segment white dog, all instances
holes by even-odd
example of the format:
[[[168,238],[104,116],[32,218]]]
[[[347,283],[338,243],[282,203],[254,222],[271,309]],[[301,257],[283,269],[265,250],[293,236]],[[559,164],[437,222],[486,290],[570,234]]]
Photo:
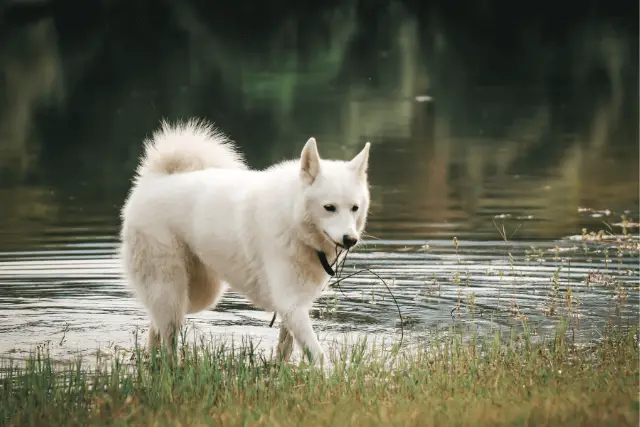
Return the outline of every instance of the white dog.
[[[228,285],[260,308],[277,313],[282,319],[278,348],[278,355],[287,360],[292,352],[293,337],[316,363],[322,363],[325,355],[312,328],[309,310],[313,302],[327,283],[339,250],[356,246],[365,226],[370,200],[367,173],[370,143],[351,161],[324,160],[320,158],[314,137],[307,141],[298,160],[285,161],[261,171],[248,169],[243,158],[226,136],[204,121],[192,120],[172,126],[165,122],[145,144],[145,150],[137,171],[133,187],[122,210],[121,253],[126,277],[150,316],[149,347],[165,343],[170,351],[175,346],[177,334],[186,314],[198,312],[215,305]]]

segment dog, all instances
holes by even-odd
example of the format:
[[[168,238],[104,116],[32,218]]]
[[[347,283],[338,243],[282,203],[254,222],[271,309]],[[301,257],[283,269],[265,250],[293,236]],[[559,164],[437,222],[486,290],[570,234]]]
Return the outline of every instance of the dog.
[[[241,294],[257,307],[276,314],[282,318],[276,354],[284,361],[292,354],[294,339],[315,364],[326,362],[326,356],[313,330],[309,310],[333,273],[331,266],[342,260],[345,252],[358,244],[366,224],[370,201],[368,177],[369,143],[350,161],[320,159],[315,138],[308,139],[298,159],[282,161],[263,170],[251,170],[234,143],[210,122],[200,119],[190,119],[172,124],[165,121],[144,141],[143,152],[121,212],[120,255],[126,279],[150,316],[148,349],[166,344],[170,354],[175,351],[177,336],[186,315],[214,307],[228,287]]]

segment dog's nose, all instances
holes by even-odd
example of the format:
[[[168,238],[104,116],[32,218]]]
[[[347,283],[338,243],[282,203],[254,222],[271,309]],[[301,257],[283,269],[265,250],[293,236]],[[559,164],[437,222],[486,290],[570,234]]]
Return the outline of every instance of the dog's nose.
[[[345,234],[344,236],[343,234],[343,243],[344,247],[348,249],[354,246],[358,241],[358,239],[351,236]]]

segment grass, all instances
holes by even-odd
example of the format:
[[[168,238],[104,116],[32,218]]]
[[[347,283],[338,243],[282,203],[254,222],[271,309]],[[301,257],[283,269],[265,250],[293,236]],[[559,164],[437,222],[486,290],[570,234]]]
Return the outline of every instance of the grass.
[[[561,327],[546,339],[532,340],[525,328],[523,334],[476,336],[468,331],[449,331],[445,334],[435,334],[429,343],[405,352],[360,342],[341,355],[330,372],[303,365],[295,366],[275,364],[256,351],[250,342],[232,348],[204,343],[181,344],[181,363],[170,369],[164,352],[149,357],[136,347],[132,363],[121,356],[93,369],[83,366],[81,361],[65,366],[57,366],[42,347],[22,367],[6,366],[0,377],[0,426],[154,425],[158,426],[253,425],[300,426],[450,425],[605,426],[637,426],[639,422],[638,390],[639,364],[638,329],[608,329],[600,343],[586,348],[572,345]]]

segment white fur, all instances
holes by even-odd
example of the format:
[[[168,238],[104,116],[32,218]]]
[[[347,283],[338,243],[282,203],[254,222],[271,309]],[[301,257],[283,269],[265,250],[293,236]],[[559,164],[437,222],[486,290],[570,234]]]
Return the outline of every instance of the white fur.
[[[314,138],[310,138],[303,148],[300,159],[282,162],[262,171],[250,170],[233,144],[220,132],[204,121],[192,120],[172,126],[165,122],[145,145],[145,150],[131,191],[122,210],[121,254],[126,276],[137,296],[148,310],[151,319],[149,346],[159,345],[159,340],[175,345],[175,338],[186,314],[200,311],[215,305],[228,285],[261,309],[277,312],[282,320],[278,349],[281,357],[288,358],[292,349],[292,335],[303,348],[308,349],[315,362],[323,363],[324,353],[312,328],[309,312],[311,305],[329,279],[317,257],[317,250],[325,252],[330,264],[336,259],[336,243],[342,244],[344,235],[359,239],[366,222],[369,205],[369,191],[367,175],[369,144],[351,161],[324,160],[320,158]],[[324,206],[330,204],[336,207],[336,212],[329,212]]]

